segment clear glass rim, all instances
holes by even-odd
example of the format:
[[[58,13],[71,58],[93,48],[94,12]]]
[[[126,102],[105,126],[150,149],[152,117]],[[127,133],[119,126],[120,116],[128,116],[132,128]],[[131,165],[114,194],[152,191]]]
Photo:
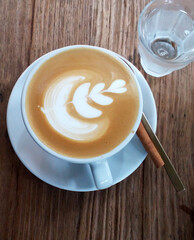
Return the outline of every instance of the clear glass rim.
[[[159,57],[151,51],[147,45],[146,46],[145,42],[142,37],[142,33],[141,29],[143,17],[144,17],[146,12],[152,4],[156,2],[158,0],[153,0],[147,4],[144,8],[140,14],[139,20],[138,23],[138,28],[137,26],[138,32],[138,37],[145,49],[155,58],[159,61],[163,62],[164,63],[168,63],[173,64],[177,63],[178,64],[182,63],[187,64],[193,61],[194,59],[194,58],[192,58],[188,60],[185,61],[180,59],[180,61],[177,61],[179,57],[171,60],[165,59],[163,59]],[[164,4],[170,4],[173,2],[168,0],[166,0],[168,1],[164,0],[163,0]]]

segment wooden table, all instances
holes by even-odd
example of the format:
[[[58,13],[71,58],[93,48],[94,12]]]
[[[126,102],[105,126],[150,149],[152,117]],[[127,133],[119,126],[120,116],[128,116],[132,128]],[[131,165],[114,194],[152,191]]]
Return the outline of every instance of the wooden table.
[[[30,239],[41,240],[56,240],[60,239],[71,240],[138,240],[143,239],[148,240],[188,240],[193,239],[193,207],[194,199],[192,195],[194,188],[192,164],[194,135],[194,110],[193,106],[194,74],[194,64],[190,65],[165,77],[157,79],[146,74],[141,67],[137,47],[137,24],[140,13],[148,1],[90,0],[55,0],[1,0],[0,5],[0,54],[1,58],[0,77],[0,199],[0,240],[26,240]],[[183,181],[186,187],[186,192],[176,193],[167,176],[164,169],[156,169],[149,157],[145,161],[133,174],[120,183],[106,190],[87,193],[79,193],[62,190],[52,187],[38,179],[26,169],[17,157],[13,150],[9,140],[6,128],[6,110],[9,96],[16,81],[29,64],[42,55],[54,49],[72,44],[87,44],[99,46],[115,51],[130,60],[145,76],[153,92],[156,102],[158,114],[157,134]]]

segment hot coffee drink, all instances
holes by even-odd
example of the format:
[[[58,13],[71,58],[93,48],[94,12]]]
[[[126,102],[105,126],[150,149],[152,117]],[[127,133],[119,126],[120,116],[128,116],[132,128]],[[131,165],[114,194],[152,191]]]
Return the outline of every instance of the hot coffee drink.
[[[33,76],[30,82],[27,90],[25,106],[28,120],[32,129],[41,142],[54,151],[65,156],[77,158],[89,158],[98,156],[109,152],[121,143],[129,134],[132,130],[137,118],[139,107],[139,98],[137,85],[131,73],[125,65],[107,53],[96,49],[80,47],[80,48],[69,49],[56,55],[49,59],[41,65]]]

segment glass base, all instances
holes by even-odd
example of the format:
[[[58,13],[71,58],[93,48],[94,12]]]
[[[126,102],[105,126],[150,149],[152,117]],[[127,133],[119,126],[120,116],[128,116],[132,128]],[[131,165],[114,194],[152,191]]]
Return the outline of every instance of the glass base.
[[[160,77],[165,76],[171,73],[173,71],[164,72],[166,73],[162,72],[164,73],[159,73],[149,70],[145,64],[144,63],[141,57],[140,61],[143,68],[146,73],[152,76],[156,77]]]

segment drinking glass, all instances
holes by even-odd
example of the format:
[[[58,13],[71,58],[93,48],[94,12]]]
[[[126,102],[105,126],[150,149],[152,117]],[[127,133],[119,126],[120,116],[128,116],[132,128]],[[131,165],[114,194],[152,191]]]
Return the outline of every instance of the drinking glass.
[[[138,31],[139,43],[138,47],[140,55],[141,60],[141,64],[146,73],[156,77],[160,77],[168,74],[176,70],[184,67],[194,60],[194,0],[153,0],[145,7],[140,16],[138,24]]]

